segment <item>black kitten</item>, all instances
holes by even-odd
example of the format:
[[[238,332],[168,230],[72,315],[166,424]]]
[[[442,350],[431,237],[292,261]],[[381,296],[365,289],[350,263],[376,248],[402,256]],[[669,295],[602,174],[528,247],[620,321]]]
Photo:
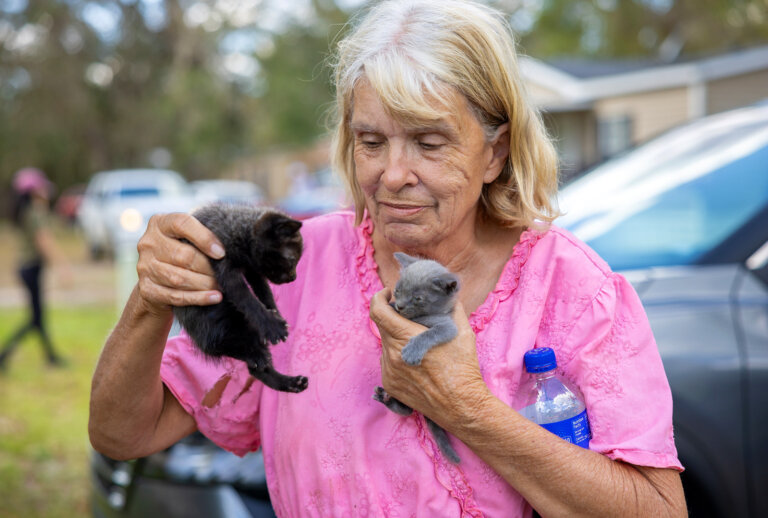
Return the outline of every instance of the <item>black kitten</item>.
[[[402,268],[399,279],[395,286],[393,308],[404,317],[426,326],[427,330],[411,338],[401,352],[403,360],[410,365],[419,365],[425,353],[435,346],[448,342],[457,336],[458,330],[451,317],[459,287],[458,277],[436,261],[415,258],[403,253],[398,252],[394,254]],[[440,449],[449,460],[459,464],[460,459],[450,443],[447,432],[430,419],[425,417],[427,425]],[[412,414],[412,409],[387,393],[382,387],[376,387],[373,398],[384,404],[395,413],[406,416]]]
[[[303,376],[287,376],[274,370],[269,344],[285,340],[288,334],[286,323],[278,311],[268,281],[277,284],[292,282],[296,277],[296,267],[303,249],[303,241],[299,231],[301,223],[273,209],[234,205],[212,204],[196,210],[192,215],[214,233],[223,244],[226,254],[221,260],[209,259],[224,299],[219,304],[208,306],[187,306],[174,308],[174,314],[199,349],[207,356],[216,358],[226,356],[245,361],[251,374],[272,389],[288,392],[301,392],[307,388],[308,380]]]

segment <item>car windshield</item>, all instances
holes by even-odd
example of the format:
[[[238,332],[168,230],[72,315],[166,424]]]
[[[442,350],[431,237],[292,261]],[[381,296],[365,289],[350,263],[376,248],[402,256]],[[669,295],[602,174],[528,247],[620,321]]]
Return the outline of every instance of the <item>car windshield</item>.
[[[560,207],[566,213],[557,223],[573,232],[593,248],[615,269],[625,269],[692,264],[723,241],[768,205],[768,107],[756,110],[763,118],[746,116],[738,120],[715,119],[715,124],[687,127],[661,137],[624,156],[606,163],[564,188],[560,197]]]

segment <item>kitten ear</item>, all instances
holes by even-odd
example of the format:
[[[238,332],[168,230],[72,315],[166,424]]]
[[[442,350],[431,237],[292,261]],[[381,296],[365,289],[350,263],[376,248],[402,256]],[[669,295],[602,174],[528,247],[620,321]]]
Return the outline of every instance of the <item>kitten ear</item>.
[[[433,279],[433,285],[439,289],[446,294],[450,294],[457,291],[459,287],[458,277],[452,273],[448,272],[439,275]]]
[[[291,236],[297,232],[302,225],[302,223],[287,216],[279,212],[266,212],[254,225],[254,234],[258,236],[261,235],[271,238],[279,239]]]
[[[275,227],[275,233],[279,236],[284,237],[288,237],[293,235],[301,228],[302,224],[301,222],[287,217],[285,217],[278,221]]]
[[[418,259],[402,252],[394,252],[394,256],[399,263],[404,268],[412,264],[418,260]]]

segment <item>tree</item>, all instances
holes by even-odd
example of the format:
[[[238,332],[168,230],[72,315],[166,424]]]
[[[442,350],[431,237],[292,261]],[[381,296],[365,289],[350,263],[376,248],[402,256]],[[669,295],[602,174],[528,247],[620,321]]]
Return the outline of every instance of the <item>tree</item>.
[[[509,12],[513,24],[520,32],[523,47],[528,54],[541,58],[569,55],[606,59],[631,57],[658,59],[668,61],[768,43],[768,5],[762,0],[551,0],[531,1],[527,0],[507,1],[500,0],[495,3]]]
[[[329,34],[340,29],[348,15],[327,0],[314,0],[302,19],[280,9],[280,0],[251,3],[169,0],[151,4],[136,0],[40,0],[0,5],[0,181],[7,186],[14,171],[29,164],[41,167],[62,187],[87,180],[98,169],[155,165],[151,156],[170,156],[170,165],[191,178],[215,176],[237,157],[278,148],[303,146],[324,132],[321,109],[330,102],[332,94],[327,70],[318,66],[328,52]]]
[[[313,4],[316,15],[311,26],[294,24],[274,37],[274,51],[261,58],[264,78],[264,92],[258,107],[259,121],[269,120],[272,124],[260,124],[253,127],[254,133],[251,140],[260,151],[278,148],[299,148],[310,144],[319,136],[326,132],[326,118],[333,99],[333,91],[331,83],[330,68],[327,64],[332,48],[333,42],[337,41],[347,19],[347,14],[332,3],[325,3],[315,0]]]

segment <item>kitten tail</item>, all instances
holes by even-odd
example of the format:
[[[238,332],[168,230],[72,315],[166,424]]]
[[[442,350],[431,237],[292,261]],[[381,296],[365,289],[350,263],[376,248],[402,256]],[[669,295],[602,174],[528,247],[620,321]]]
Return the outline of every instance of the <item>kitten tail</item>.
[[[460,464],[460,458],[450,443],[449,438],[445,430],[428,418],[425,417],[426,422],[430,431],[435,439],[436,442],[443,455],[454,464]]]

